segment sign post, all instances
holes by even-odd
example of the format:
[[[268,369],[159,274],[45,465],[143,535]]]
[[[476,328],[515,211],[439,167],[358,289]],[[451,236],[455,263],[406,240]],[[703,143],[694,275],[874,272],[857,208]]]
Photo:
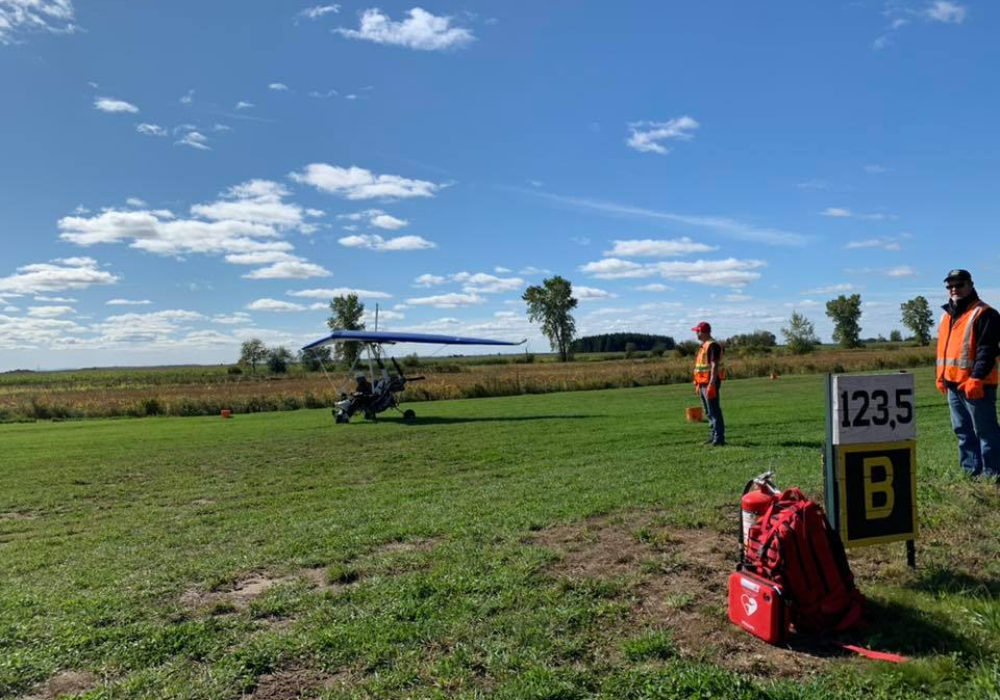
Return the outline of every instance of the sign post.
[[[873,375],[827,375],[826,392],[826,445],[824,457],[824,478],[826,511],[847,548],[902,540],[906,541],[908,566],[915,567],[915,540],[918,533],[916,487],[916,423],[914,410],[914,379],[911,373]]]

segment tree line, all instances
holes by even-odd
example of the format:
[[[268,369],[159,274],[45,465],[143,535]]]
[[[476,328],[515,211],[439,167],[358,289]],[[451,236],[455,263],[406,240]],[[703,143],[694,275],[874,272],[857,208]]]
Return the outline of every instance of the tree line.
[[[646,351],[655,353],[670,350],[690,355],[698,345],[692,341],[677,342],[670,336],[626,332],[602,334],[575,339],[576,325],[572,313],[579,303],[572,293],[572,282],[556,275],[526,289],[521,299],[526,302],[529,321],[540,324],[542,332],[561,361],[568,361],[574,352],[619,352]],[[252,338],[242,343],[239,365],[254,374],[259,366],[265,366],[273,373],[286,373],[290,363],[297,360],[307,371],[318,371],[324,364],[335,360],[353,366],[363,347],[359,342],[338,343],[332,351],[329,346],[301,351],[297,356],[282,346],[268,348],[260,339]],[[861,294],[839,295],[826,303],[826,314],[834,323],[833,340],[846,349],[862,346],[860,318],[862,311]],[[326,322],[330,330],[364,330],[365,305],[352,293],[336,297],[329,303],[331,315]],[[926,297],[918,296],[901,304],[901,323],[913,333],[914,340],[921,345],[929,345],[933,324],[933,315]],[[821,344],[811,320],[796,310],[781,331],[787,348],[794,354],[809,353]],[[770,352],[777,344],[777,336],[767,330],[731,336],[723,342],[732,351],[745,355]],[[889,341],[902,341],[902,334],[895,330],[889,336]]]

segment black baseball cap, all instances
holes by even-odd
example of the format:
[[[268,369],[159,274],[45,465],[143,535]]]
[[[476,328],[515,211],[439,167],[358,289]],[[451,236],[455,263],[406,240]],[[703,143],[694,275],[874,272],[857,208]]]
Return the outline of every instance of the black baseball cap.
[[[949,272],[944,280],[945,282],[954,281],[971,281],[972,279],[971,275],[967,270],[961,269],[954,269]]]

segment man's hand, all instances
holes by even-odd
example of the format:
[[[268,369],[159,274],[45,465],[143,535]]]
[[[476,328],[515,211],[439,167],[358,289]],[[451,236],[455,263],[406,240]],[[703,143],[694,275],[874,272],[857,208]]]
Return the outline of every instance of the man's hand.
[[[707,385],[706,394],[706,399],[712,400],[717,399],[718,395],[717,387],[715,383],[711,383]]]
[[[938,377],[936,380],[936,386],[938,391],[943,394],[947,395],[947,386],[942,378]]]
[[[701,390],[700,392],[701,388],[700,385],[696,383],[694,383],[694,392],[695,394],[700,396]]]
[[[958,388],[965,394],[968,399],[976,400],[984,398],[984,384],[982,380],[974,378],[970,378],[961,384]]]

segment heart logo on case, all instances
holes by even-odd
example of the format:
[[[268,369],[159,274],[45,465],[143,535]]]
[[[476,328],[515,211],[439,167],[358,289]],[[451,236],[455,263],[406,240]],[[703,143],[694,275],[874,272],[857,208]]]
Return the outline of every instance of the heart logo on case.
[[[748,594],[743,594],[741,599],[744,608],[748,616],[752,616],[756,611],[758,607],[758,604],[756,599],[747,595]]]

